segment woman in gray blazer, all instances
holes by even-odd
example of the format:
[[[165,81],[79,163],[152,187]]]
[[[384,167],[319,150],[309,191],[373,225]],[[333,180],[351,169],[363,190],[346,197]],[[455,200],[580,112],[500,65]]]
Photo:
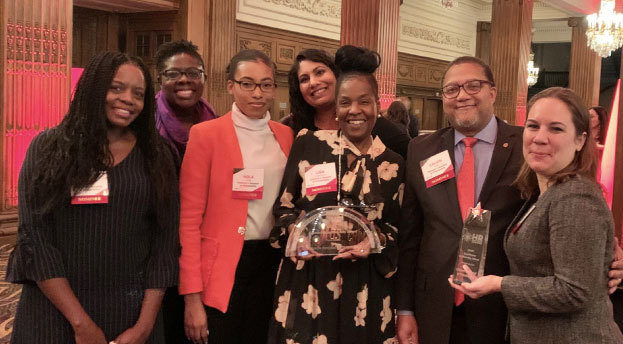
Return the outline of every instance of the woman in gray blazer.
[[[505,241],[505,249],[510,263],[511,275],[502,277],[490,275],[478,278],[469,270],[468,275],[473,282],[456,285],[449,279],[452,286],[473,298],[500,291],[509,310],[511,343],[623,343],[623,336],[613,320],[611,304],[608,297],[607,276],[609,266],[612,260],[613,230],[612,216],[595,179],[597,165],[595,146],[590,135],[589,114],[579,97],[569,89],[556,87],[544,90],[530,99],[523,137],[523,153],[525,162],[515,183],[527,201],[507,230]]]

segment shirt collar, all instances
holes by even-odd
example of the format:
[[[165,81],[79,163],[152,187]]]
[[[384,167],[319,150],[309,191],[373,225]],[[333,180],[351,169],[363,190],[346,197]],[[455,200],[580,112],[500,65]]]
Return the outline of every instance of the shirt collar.
[[[497,121],[494,114],[485,128],[484,128],[473,137],[477,138],[479,141],[483,141],[491,144],[495,143],[497,135],[497,130],[498,126]],[[455,129],[454,132],[454,144],[455,146],[465,138],[466,136],[461,133]]]
[[[235,125],[239,127],[254,131],[259,131],[268,128],[268,123],[271,117],[268,111],[265,114],[263,118],[259,119],[249,117],[242,113],[242,112],[238,107],[236,103],[233,103],[232,108],[232,119]]]

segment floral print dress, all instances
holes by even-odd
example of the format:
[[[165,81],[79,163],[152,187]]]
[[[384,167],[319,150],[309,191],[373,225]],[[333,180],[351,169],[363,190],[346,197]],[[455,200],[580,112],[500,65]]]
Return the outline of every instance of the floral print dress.
[[[332,260],[333,256],[317,257],[307,261],[292,262],[289,257],[283,257],[277,279],[274,302],[274,311],[269,330],[269,343],[292,344],[396,343],[393,307],[393,276],[396,271],[398,257],[397,236],[403,190],[404,162],[403,158],[389,149],[376,137],[366,155],[362,154],[345,136],[334,130],[309,131],[302,129],[293,145],[282,182],[280,197],[276,202],[274,211],[276,223],[270,237],[271,243],[274,247],[285,249],[287,240],[288,226],[296,221],[301,211],[309,212],[320,207],[337,205],[337,191],[306,196],[304,175],[306,168],[312,165],[335,162],[337,174],[340,146],[343,150],[339,182],[342,197],[349,197],[356,201],[376,205],[376,209],[366,213],[368,220],[373,221],[385,241],[385,247],[381,253],[371,255],[366,259],[353,260],[347,259]]]

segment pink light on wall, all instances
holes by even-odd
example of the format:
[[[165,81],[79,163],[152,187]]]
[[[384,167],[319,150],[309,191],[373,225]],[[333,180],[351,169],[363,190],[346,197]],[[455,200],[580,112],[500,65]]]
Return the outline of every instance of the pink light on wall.
[[[0,80],[3,84],[3,101],[0,122],[3,133],[2,142],[2,174],[0,211],[10,211],[17,206],[17,186],[19,173],[28,147],[32,139],[39,133],[58,124],[67,110],[69,97],[68,58],[71,28],[71,1],[67,0],[31,2],[11,1],[2,3],[7,19],[4,26],[0,27],[6,40],[5,63]]]
[[[515,125],[523,127],[525,123],[527,106],[525,104],[523,105],[518,105],[516,108],[516,112]]]
[[[600,178],[600,182],[604,190],[606,200],[610,208],[612,208],[615,161],[615,155],[618,119],[619,115],[619,95],[621,84],[621,79],[619,79],[617,85],[611,111],[610,119],[606,133],[603,153],[600,167],[601,171]]]

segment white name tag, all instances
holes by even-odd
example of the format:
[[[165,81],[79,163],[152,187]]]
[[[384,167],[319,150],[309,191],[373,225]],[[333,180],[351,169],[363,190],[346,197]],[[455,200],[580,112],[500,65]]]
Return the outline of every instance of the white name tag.
[[[77,205],[84,204],[104,204],[108,203],[109,189],[108,181],[106,172],[103,172],[93,184],[82,189],[78,191],[72,190],[72,199],[71,204]]]
[[[234,168],[233,174],[232,197],[235,199],[262,199],[263,195],[264,173],[264,169],[238,168]]]
[[[442,182],[452,178],[455,176],[453,167],[448,150],[446,150],[421,161],[420,164],[424,179],[426,183],[426,187],[429,188]]]
[[[312,195],[321,193],[337,191],[337,180],[335,162],[327,163],[310,166],[306,168],[305,175],[306,195]]]

